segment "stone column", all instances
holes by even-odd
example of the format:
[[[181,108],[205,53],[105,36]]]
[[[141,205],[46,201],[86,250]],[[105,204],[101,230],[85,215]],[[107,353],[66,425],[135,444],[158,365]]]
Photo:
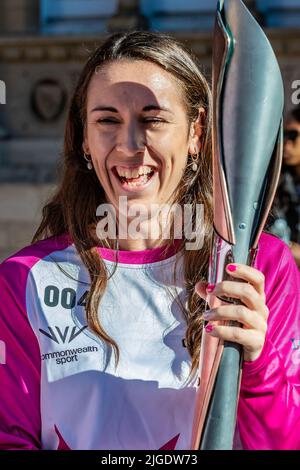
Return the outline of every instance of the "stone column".
[[[40,0],[1,0],[0,23],[0,36],[17,35],[27,35],[39,33],[40,25],[39,10]]]
[[[109,32],[116,32],[120,31],[133,30],[135,29],[139,30],[143,30],[148,29],[148,22],[146,18],[141,14],[140,9],[139,0],[119,0],[118,10],[117,14],[110,18],[107,24],[107,28]]]

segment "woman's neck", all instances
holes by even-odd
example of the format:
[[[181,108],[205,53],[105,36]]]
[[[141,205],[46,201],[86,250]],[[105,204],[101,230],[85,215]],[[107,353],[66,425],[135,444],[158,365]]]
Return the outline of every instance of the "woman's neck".
[[[163,244],[158,241],[159,240],[149,239],[151,240],[141,239],[136,240],[130,239],[119,239],[119,248],[120,250],[137,251],[141,251],[158,247],[159,246],[165,245],[169,242],[165,239]]]

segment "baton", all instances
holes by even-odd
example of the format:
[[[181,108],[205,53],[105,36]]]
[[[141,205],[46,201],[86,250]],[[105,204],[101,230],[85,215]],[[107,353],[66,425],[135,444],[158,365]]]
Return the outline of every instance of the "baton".
[[[215,284],[223,280],[234,280],[224,270],[228,263],[242,263],[250,266],[254,264],[259,238],[264,226],[275,195],[281,168],[283,144],[282,118],[284,102],[284,90],[279,66],[270,43],[259,25],[241,0],[219,0],[216,12],[213,42],[212,81],[213,107],[213,177],[214,229],[213,244],[210,257],[208,278],[209,284]],[[242,347],[236,343],[224,342],[207,334],[203,328],[199,366],[199,385],[197,389],[191,448],[205,450],[227,450],[233,447],[242,369]],[[240,300],[223,297],[224,302],[240,303]],[[241,325],[233,322],[221,322],[226,325]]]

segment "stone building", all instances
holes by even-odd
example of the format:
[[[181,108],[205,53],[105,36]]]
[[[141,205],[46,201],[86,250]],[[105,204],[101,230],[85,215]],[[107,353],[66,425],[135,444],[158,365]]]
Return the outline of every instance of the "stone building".
[[[109,31],[134,28],[138,29],[145,28],[170,32],[190,46],[199,57],[208,78],[210,74],[212,27],[216,0],[38,0],[1,0],[0,31],[0,260],[29,243],[39,220],[42,206],[53,190],[58,173],[57,162],[62,152],[62,139],[68,99],[82,65],[95,45],[101,42]],[[278,57],[284,78],[287,110],[293,106],[292,98],[300,98],[300,44],[300,0],[249,0],[245,1],[267,33]]]

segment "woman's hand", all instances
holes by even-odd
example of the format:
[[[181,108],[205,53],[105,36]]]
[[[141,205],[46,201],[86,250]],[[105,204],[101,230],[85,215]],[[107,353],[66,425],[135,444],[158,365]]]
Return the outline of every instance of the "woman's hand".
[[[258,270],[243,264],[235,264],[227,265],[226,270],[233,277],[238,279],[235,281],[223,281],[215,285],[208,285],[200,282],[196,284],[195,289],[202,299],[207,300],[210,308],[204,315],[204,319],[210,322],[206,327],[206,332],[211,335],[227,341],[239,343],[243,346],[244,356],[244,360],[251,362],[258,358],[263,348],[267,329],[267,320],[269,312],[265,302],[264,281],[264,275]],[[217,296],[233,297],[239,299],[244,305],[238,305],[225,303],[218,299]],[[241,323],[242,327],[234,326],[225,326],[218,323],[224,321],[232,320]],[[247,282],[238,282],[242,279]]]

